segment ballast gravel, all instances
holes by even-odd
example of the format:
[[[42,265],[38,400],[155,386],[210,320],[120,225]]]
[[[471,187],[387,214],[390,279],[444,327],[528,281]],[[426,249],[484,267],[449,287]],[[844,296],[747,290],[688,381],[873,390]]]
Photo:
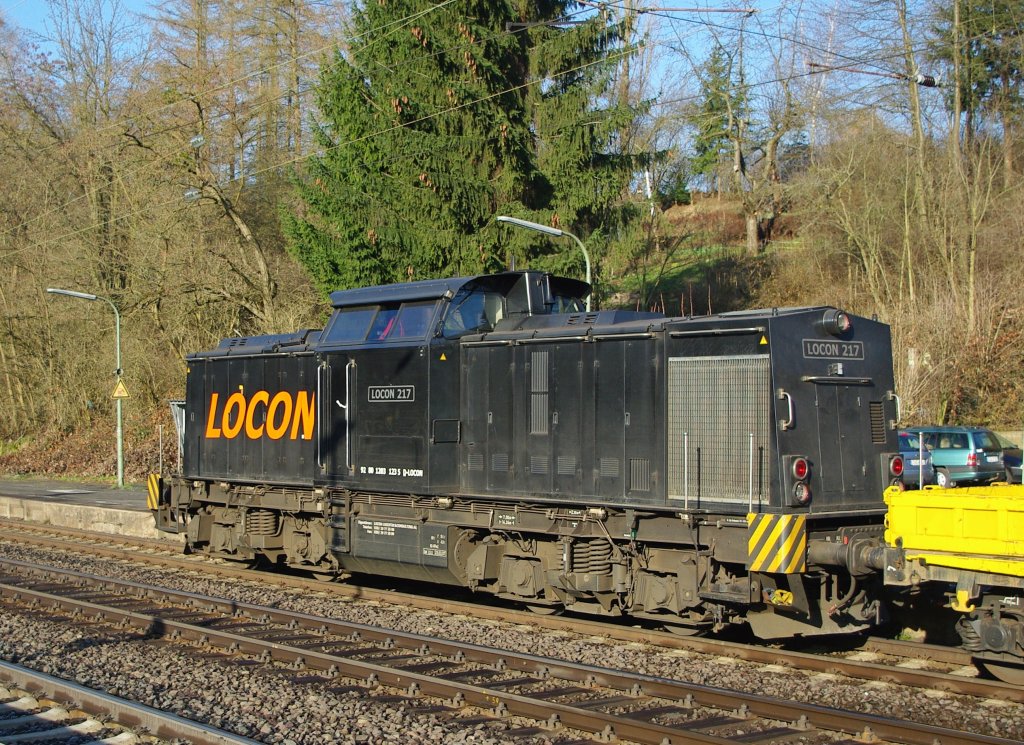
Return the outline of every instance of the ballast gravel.
[[[205,578],[200,572],[185,573],[0,542],[0,556],[256,604],[603,667],[631,670],[651,675],[841,709],[928,723],[935,726],[1024,741],[1024,705],[868,682],[828,675],[807,673],[714,656],[543,629],[335,596],[328,592],[311,593],[250,581],[244,582]],[[287,675],[274,682],[245,666],[215,661],[202,663],[167,644],[156,657],[151,650],[112,633],[88,637],[79,629],[6,612],[0,614],[0,657],[118,695],[154,705],[265,742],[284,745],[330,745],[334,743],[407,743],[412,742],[497,743],[512,742],[489,724],[469,727],[381,699],[367,690],[328,693],[295,683]],[[538,743],[561,739],[538,737]]]

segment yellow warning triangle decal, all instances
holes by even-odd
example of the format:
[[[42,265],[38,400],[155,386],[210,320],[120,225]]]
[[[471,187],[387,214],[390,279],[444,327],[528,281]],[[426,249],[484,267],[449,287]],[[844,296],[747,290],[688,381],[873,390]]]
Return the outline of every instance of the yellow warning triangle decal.
[[[128,398],[129,394],[122,380],[118,378],[118,381],[112,394],[111,393],[111,398],[116,399]]]
[[[440,361],[447,361],[447,358],[445,353],[442,353],[440,357]]]
[[[763,335],[759,343],[761,345],[766,345],[769,343],[768,342],[765,336]]]

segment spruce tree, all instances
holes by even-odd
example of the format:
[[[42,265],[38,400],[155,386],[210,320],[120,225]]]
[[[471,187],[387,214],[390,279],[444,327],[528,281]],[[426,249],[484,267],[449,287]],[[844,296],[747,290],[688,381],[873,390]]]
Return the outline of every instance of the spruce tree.
[[[700,72],[700,91],[699,102],[688,118],[695,131],[693,142],[694,155],[690,163],[691,175],[702,178],[705,189],[721,193],[722,187],[719,177],[719,170],[725,156],[729,150],[732,137],[729,127],[728,109],[731,102],[735,112],[742,108],[743,100],[735,90],[732,79],[732,61],[721,46],[717,46],[711,51]]]
[[[609,87],[610,75],[625,50],[617,27],[574,3],[472,0],[437,3],[426,0],[372,0],[354,9],[347,43],[322,70],[316,92],[319,118],[314,130],[318,149],[296,181],[300,205],[283,216],[290,249],[324,292],[347,287],[503,269],[515,255],[519,265],[550,266],[578,274],[579,258],[571,246],[496,225],[494,215],[505,213],[560,227],[585,236],[609,230],[632,171],[630,158],[614,153],[615,133],[635,115],[626,107],[599,103]],[[585,21],[579,24],[552,23],[568,19]]]

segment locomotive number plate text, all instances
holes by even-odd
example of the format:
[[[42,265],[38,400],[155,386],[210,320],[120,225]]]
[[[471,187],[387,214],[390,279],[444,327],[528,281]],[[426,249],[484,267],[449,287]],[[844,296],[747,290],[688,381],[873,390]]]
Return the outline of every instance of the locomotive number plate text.
[[[864,360],[864,346],[862,341],[851,341],[803,339],[803,358],[854,360]]]
[[[368,386],[368,402],[411,402],[415,401],[415,386],[411,385],[400,385],[396,386]]]

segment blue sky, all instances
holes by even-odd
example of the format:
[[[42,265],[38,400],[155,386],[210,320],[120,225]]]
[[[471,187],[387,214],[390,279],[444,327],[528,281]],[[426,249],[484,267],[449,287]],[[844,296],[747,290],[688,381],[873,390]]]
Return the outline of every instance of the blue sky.
[[[49,14],[49,4],[44,0],[0,0],[0,16],[11,25],[19,26],[35,33],[42,34],[46,32],[46,20]],[[154,4],[154,0],[121,0],[122,8],[129,10],[139,12],[146,10]]]

